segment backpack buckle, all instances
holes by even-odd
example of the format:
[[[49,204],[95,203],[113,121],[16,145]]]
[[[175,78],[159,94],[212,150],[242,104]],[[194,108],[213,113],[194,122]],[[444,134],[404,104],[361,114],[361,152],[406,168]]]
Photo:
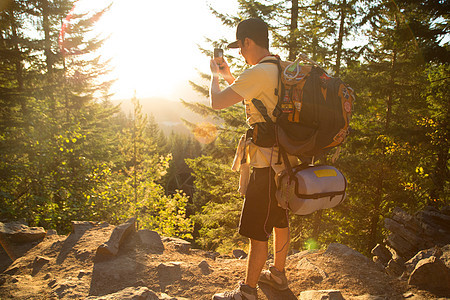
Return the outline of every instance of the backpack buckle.
[[[278,104],[277,104],[274,109],[272,113],[275,118],[277,118],[281,116],[282,112],[282,111],[279,106]]]

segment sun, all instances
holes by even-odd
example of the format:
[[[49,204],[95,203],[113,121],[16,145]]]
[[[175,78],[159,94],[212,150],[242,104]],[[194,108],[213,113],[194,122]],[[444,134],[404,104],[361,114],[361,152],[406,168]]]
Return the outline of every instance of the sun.
[[[150,98],[155,97],[176,100],[183,98],[180,94],[180,89],[184,94],[189,88],[191,93],[195,94],[189,86],[188,82],[199,78],[198,72],[209,73],[209,59],[199,50],[198,45],[212,48],[211,41],[207,42],[205,36],[215,41],[223,38],[234,39],[234,31],[224,26],[209,10],[208,5],[218,8],[220,11],[231,12],[238,8],[235,0],[226,1],[214,0],[195,0],[191,1],[179,0],[152,1],[146,0],[77,0],[76,5],[82,10],[88,11],[99,10],[111,4],[110,9],[95,26],[95,33],[108,38],[100,52],[104,61],[111,60],[110,64],[113,69],[108,78],[117,80],[110,90],[113,94],[112,100],[130,99],[135,94],[140,98]]]
[[[111,8],[96,25],[96,32],[109,37],[102,48],[101,53],[105,60],[110,59],[113,70],[110,76],[118,80],[112,87],[111,92],[115,94],[112,98],[121,99],[131,98],[136,90],[137,97],[154,97],[173,98],[180,86],[188,87],[188,81],[198,76],[198,70],[206,71],[209,66],[209,59],[200,52],[197,45],[204,40],[204,36],[209,35],[211,28],[210,24],[217,22],[207,10],[206,2],[201,0],[195,1],[170,0],[166,1],[131,0],[99,0],[95,1],[85,0],[79,0],[77,5],[84,6],[89,9],[99,8],[112,4]]]

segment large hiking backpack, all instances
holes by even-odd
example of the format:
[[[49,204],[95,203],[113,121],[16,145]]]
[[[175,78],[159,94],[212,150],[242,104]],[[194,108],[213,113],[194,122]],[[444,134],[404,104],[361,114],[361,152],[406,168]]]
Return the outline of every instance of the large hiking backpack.
[[[355,96],[354,91],[340,79],[331,77],[314,62],[309,60],[302,54],[294,63],[278,60],[267,60],[260,63],[276,63],[279,69],[278,102],[272,114],[277,118],[274,123],[269,116],[266,108],[260,100],[254,98],[252,102],[265,119],[265,123],[257,123],[251,132],[254,143],[263,147],[274,145],[279,146],[279,151],[287,169],[276,176],[277,187],[276,198],[281,207],[288,208],[294,213],[300,215],[306,215],[320,209],[332,208],[344,200],[347,183],[344,175],[338,170],[331,166],[314,166],[314,158],[326,153],[334,147],[341,145],[348,134],[350,117]],[[303,161],[303,165],[291,167],[287,154],[297,156]],[[306,65],[299,64],[300,60],[306,60],[312,64]]]
[[[275,124],[271,121],[264,106],[260,100],[252,99],[253,103],[266,120],[265,124],[258,124],[260,128],[254,129],[253,140],[255,144],[267,147],[274,142],[283,150],[292,155],[300,157],[316,157],[327,152],[332,148],[340,145],[348,134],[350,117],[355,96],[353,90],[340,79],[331,77],[321,68],[316,64],[306,65],[300,64],[300,60],[308,59],[302,55],[294,62],[286,62],[279,60],[266,60],[260,63],[272,63],[277,64],[279,71],[279,77],[278,102],[273,113],[276,118]],[[268,132],[275,130],[275,134],[271,136]]]

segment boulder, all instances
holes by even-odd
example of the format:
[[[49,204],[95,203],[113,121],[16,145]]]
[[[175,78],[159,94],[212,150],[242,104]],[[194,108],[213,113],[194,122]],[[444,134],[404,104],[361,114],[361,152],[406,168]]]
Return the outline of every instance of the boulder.
[[[171,284],[176,281],[181,280],[182,277],[181,262],[171,262],[167,263],[162,263],[157,266],[157,270],[159,279],[159,283],[162,291],[164,292],[166,286]]]
[[[389,262],[392,258],[392,254],[384,245],[378,244],[372,249],[371,253],[375,256],[379,258],[376,260],[382,264],[382,265],[387,266]]]
[[[310,290],[308,291],[304,291],[300,293],[300,300],[344,300],[343,296],[339,290]]]
[[[408,284],[417,286],[419,288],[431,291],[450,291],[450,271],[442,261],[438,258],[434,256],[424,259],[420,260],[417,264],[414,270],[409,277]]]
[[[234,251],[233,249],[233,253],[232,251],[234,257],[239,259],[243,259],[247,258],[247,253],[244,253],[246,252],[240,249],[235,249]]]
[[[210,265],[204,260],[203,261],[199,263],[198,267],[199,267],[202,273],[202,274],[207,275],[208,275],[212,272],[211,269]]]
[[[42,240],[46,235],[46,231],[41,227],[29,227],[23,224],[17,222],[5,223],[0,222],[0,235],[7,238],[10,241],[17,243],[27,243]]]
[[[110,294],[102,296],[90,296],[85,299],[89,300],[112,300],[116,299],[127,300],[159,300],[159,298],[156,293],[155,293],[146,287],[128,287],[120,291]]]
[[[391,232],[387,239],[388,244],[393,248],[407,261],[419,252],[418,251],[431,248],[436,245],[441,247],[450,243],[450,216],[445,213],[448,209],[444,208],[440,211],[432,207],[426,207],[424,210],[417,212],[413,217],[398,207],[394,209],[391,218],[385,218],[385,228]]]
[[[385,269],[388,274],[396,277],[401,276],[406,269],[405,266],[403,259],[399,258],[391,259]]]
[[[116,227],[113,231],[108,241],[97,248],[96,255],[96,259],[106,257],[113,256],[117,255],[120,247],[126,237],[131,234],[135,232],[135,224],[136,218],[131,218],[124,223]]]
[[[373,262],[370,260],[362,254],[355,250],[345,245],[344,245],[337,243],[331,243],[327,248],[325,252],[325,254],[332,255],[342,256],[342,257],[351,259],[353,258],[362,260],[370,262]]]
[[[49,229],[48,231],[47,229],[46,236],[49,236],[58,235],[57,231],[53,229]]]
[[[164,250],[164,246],[161,239],[160,235],[156,231],[152,231],[147,229],[143,229],[138,231],[138,236],[141,243],[146,249],[153,253],[157,253],[162,254]]]
[[[448,244],[441,248],[442,254],[440,257],[440,258],[449,269],[450,267],[450,244]]]
[[[85,221],[71,221],[72,231],[72,233],[77,234],[84,234],[84,232],[94,227],[95,222]]]
[[[216,260],[216,258],[220,256],[220,253],[216,252],[207,251],[205,254],[206,257],[212,259],[212,260]]]
[[[320,268],[312,263],[306,258],[303,258],[298,262],[297,267],[298,269],[309,270],[308,275],[311,279],[313,281],[318,283],[328,278],[328,274]]]
[[[441,257],[442,253],[442,251],[439,247],[435,247],[428,249],[419,251],[417,254],[405,263],[406,269],[406,270],[410,275],[415,268],[418,262],[424,259],[428,258],[432,256]]]
[[[181,253],[189,254],[191,246],[191,243],[182,239],[173,237],[165,237],[161,240],[166,243],[173,249]]]

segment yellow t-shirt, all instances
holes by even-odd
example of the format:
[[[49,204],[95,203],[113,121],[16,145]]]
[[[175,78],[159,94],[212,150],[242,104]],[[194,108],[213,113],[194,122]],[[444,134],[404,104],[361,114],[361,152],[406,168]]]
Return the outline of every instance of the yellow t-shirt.
[[[260,63],[246,70],[230,86],[231,89],[244,98],[244,103],[246,107],[247,124],[252,125],[259,122],[265,122],[264,118],[251,101],[254,97],[259,100],[264,104],[271,119],[276,121],[272,114],[278,100],[278,96],[274,94],[278,84],[278,66],[273,63],[261,63],[266,60],[276,60],[275,56],[267,56],[260,61]],[[242,170],[250,166],[259,168],[272,166],[275,172],[277,173],[285,169],[284,164],[277,164],[278,160],[278,147],[263,148],[256,145],[250,141],[241,138],[236,154],[232,170],[241,170],[241,178],[240,189],[245,195],[246,184],[248,181],[247,170]],[[298,159],[293,156],[289,156],[290,162],[292,166],[298,165]]]
[[[277,58],[273,56],[267,56],[260,61],[260,63],[246,70],[240,75],[230,87],[231,89],[244,98],[244,102],[246,109],[247,124],[252,125],[259,122],[264,122],[264,119],[257,109],[251,102],[253,98],[255,98],[262,101],[270,117],[275,121],[275,119],[272,114],[278,100],[278,96],[275,95],[275,90],[278,84],[278,68],[276,64],[272,63],[261,63],[262,62],[268,60],[274,60]]]

